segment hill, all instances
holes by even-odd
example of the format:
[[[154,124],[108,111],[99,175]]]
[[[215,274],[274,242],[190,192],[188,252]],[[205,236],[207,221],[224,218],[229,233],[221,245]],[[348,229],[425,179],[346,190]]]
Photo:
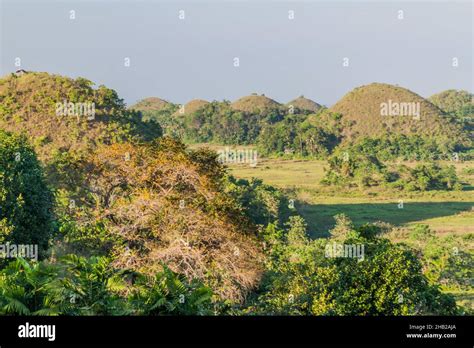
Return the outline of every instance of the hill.
[[[173,104],[165,100],[155,97],[150,97],[142,100],[141,100],[132,106],[131,105],[130,109],[142,111],[160,111],[169,107]]]
[[[182,108],[178,108],[178,110],[172,115],[175,116],[180,116],[193,114],[195,112],[201,109],[205,106],[209,104],[209,102],[205,100],[199,99],[194,99],[185,104]]]
[[[262,94],[262,95],[253,94],[253,95],[243,97],[235,101],[231,104],[232,109],[239,111],[248,112],[248,113],[265,111],[280,108],[281,104],[270,98],[269,98]]]
[[[446,113],[456,113],[464,111],[469,109],[471,113],[474,113],[474,95],[464,90],[458,90],[450,89],[431,96],[427,99]]]
[[[83,78],[76,79],[40,72],[30,72],[19,76],[12,74],[0,79],[0,129],[18,133],[24,133],[33,145],[40,159],[45,160],[51,159],[58,152],[76,152],[87,153],[100,144],[108,144],[130,140],[151,140],[162,135],[160,126],[155,123],[144,123],[139,112],[127,110],[123,101],[115,91],[102,85],[97,88],[93,88],[93,82]]]
[[[316,112],[320,110],[322,107],[321,105],[317,103],[310,99],[306,98],[302,95],[297,98],[291,101],[286,104],[288,106],[292,106],[296,109],[298,109],[304,111]]]
[[[376,137],[391,134],[416,135],[428,137],[435,137],[443,141],[458,140],[462,142],[466,140],[459,126],[445,115],[443,111],[433,104],[410,90],[393,85],[377,83],[356,88],[347,94],[333,106],[329,109],[333,112],[341,114],[343,120],[349,122],[350,126],[345,129],[343,133],[347,140],[363,136]]]

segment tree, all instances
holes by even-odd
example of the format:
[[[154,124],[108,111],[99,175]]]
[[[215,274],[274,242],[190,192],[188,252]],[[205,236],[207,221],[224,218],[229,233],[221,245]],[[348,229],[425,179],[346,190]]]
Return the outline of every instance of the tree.
[[[27,142],[25,137],[11,134],[0,130],[0,243],[9,242],[19,244],[37,244],[40,252],[44,252],[53,233],[52,222],[52,213],[53,197],[45,182],[43,170],[34,152]]]

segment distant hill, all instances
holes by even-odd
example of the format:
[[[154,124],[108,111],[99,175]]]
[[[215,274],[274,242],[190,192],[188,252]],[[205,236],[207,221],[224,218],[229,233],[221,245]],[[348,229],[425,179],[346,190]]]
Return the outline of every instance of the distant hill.
[[[459,117],[474,115],[474,94],[468,92],[464,90],[447,90],[429,97],[428,100],[441,109],[445,112]]]
[[[281,104],[272,99],[265,96],[266,95],[260,95],[255,94],[243,97],[235,101],[231,104],[232,109],[249,113],[258,112],[274,109],[281,107]]]
[[[172,115],[175,116],[180,116],[192,114],[205,106],[209,104],[209,102],[205,100],[199,99],[194,99],[185,104],[183,108],[178,108],[178,110]]]
[[[40,72],[30,72],[18,76],[13,74],[0,78],[0,128],[12,132],[26,134],[39,156],[41,160],[49,159],[58,151],[81,151],[86,153],[99,144],[108,144],[135,139],[140,140],[150,140],[160,136],[162,132],[160,126],[154,123],[144,123],[139,113],[127,110],[123,101],[114,90],[101,86],[93,89],[93,82],[83,78],[72,79],[67,77]],[[94,112],[93,118],[88,112],[92,111],[92,105]]]
[[[291,101],[286,104],[288,107],[292,106],[296,109],[298,109],[304,111],[316,112],[320,110],[322,107],[321,105],[317,103],[310,99],[306,98],[303,96],[299,96],[299,97]]]
[[[165,100],[155,97],[150,97],[142,100],[131,106],[130,109],[132,109],[142,111],[160,111],[169,107],[173,104]]]
[[[461,132],[461,127],[454,122],[440,109],[427,100],[407,89],[393,85],[376,83],[356,88],[347,94],[333,106],[329,110],[342,114],[342,119],[350,124],[343,133],[347,140],[362,136],[375,137],[390,134],[416,135],[448,140],[465,140],[465,135]],[[419,115],[412,112],[402,114],[402,110],[408,110],[407,105],[413,106],[412,111],[419,107]],[[400,107],[397,112],[396,104]]]

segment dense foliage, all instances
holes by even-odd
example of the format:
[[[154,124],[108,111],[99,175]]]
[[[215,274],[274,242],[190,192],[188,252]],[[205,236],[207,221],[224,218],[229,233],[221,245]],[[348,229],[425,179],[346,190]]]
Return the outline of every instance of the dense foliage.
[[[84,258],[69,254],[54,263],[44,262],[37,263],[18,258],[0,271],[0,314],[20,315],[119,315],[208,314],[212,314],[211,290],[196,281],[189,283],[184,278],[165,267],[164,270],[152,276],[134,273],[125,273],[113,268],[107,258],[101,257]]]
[[[414,191],[441,190],[462,190],[462,185],[457,176],[454,166],[442,165],[436,162],[420,163],[412,168],[406,165],[394,165],[388,166],[382,163],[377,156],[367,153],[362,152],[357,148],[348,148],[346,151],[338,152],[331,156],[328,161],[329,167],[322,181],[323,184],[330,185],[359,186],[359,187],[382,186],[401,190]]]
[[[305,226],[298,218],[294,218],[286,235],[271,233],[268,239],[270,246],[267,274],[255,304],[249,310],[260,314],[301,315],[392,315],[437,314],[451,315],[458,313],[453,297],[441,293],[437,287],[429,285],[428,281],[422,274],[422,265],[413,251],[400,245],[394,245],[386,239],[377,236],[381,229],[374,225],[367,225],[356,228],[345,218],[339,217],[332,237],[328,239],[309,240],[304,234]],[[364,246],[360,255],[333,257],[327,250],[334,244],[342,246]]]
[[[53,196],[46,184],[42,168],[32,148],[27,142],[25,137],[13,135],[0,129],[0,243],[27,244],[36,244],[42,254],[46,249],[53,232],[52,218]]]

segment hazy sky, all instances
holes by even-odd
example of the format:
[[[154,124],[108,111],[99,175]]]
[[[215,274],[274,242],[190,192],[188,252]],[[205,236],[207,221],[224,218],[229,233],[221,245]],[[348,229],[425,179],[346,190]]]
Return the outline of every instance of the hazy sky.
[[[1,6],[1,76],[15,70],[15,57],[21,58],[21,65],[25,70],[44,71],[75,77],[81,76],[114,89],[129,105],[147,96],[157,96],[178,103],[200,98],[209,100],[234,99],[254,92],[263,93],[281,102],[286,102],[302,94],[328,107],[353,88],[372,82],[386,82],[406,87],[425,97],[449,88],[473,90],[473,3],[469,1],[408,2],[404,1],[165,1],[44,1],[3,0]],[[350,61],[348,68],[342,65],[346,56]],[[70,19],[70,10],[75,10],[75,19]],[[184,10],[185,20],[179,18],[180,10]],[[458,67],[453,67],[453,57],[458,59]],[[234,67],[235,58],[239,58],[240,66]],[[130,60],[130,67],[124,66],[127,56]],[[289,19],[289,11],[294,11],[294,19]],[[400,9],[404,18],[399,20]]]

